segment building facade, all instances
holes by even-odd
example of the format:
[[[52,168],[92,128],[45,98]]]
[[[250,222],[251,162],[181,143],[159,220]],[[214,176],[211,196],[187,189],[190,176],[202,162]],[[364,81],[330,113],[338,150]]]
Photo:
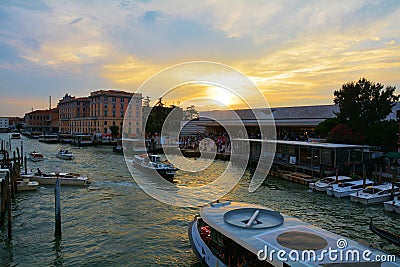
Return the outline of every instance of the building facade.
[[[9,118],[7,117],[0,117],[0,132],[8,132],[10,129],[9,122]]]
[[[59,114],[59,118],[60,122],[59,127],[59,132],[64,133],[92,133],[91,129],[92,125],[91,121],[89,117],[89,97],[82,97],[76,98],[68,94],[67,94],[59,101],[58,106],[60,111]]]
[[[67,133],[74,133],[93,134],[105,136],[112,136],[112,129],[120,134],[122,132],[125,113],[128,109],[129,126],[132,128],[128,131],[130,137],[136,137],[141,134],[142,122],[142,95],[115,90],[99,90],[91,93],[90,96],[77,98],[67,94],[59,101],[58,106],[60,110],[60,132]],[[131,106],[129,104],[132,99]]]
[[[31,131],[35,131],[45,133],[57,133],[59,128],[59,111],[58,107],[48,110],[36,110],[25,114],[24,120],[25,122],[25,128]]]

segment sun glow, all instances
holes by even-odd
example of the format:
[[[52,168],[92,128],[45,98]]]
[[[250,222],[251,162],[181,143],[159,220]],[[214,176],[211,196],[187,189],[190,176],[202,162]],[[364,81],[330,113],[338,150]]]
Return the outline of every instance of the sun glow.
[[[225,89],[220,87],[216,87],[212,86],[214,87],[209,87],[207,90],[207,94],[209,98],[220,103],[226,107],[233,105],[238,102],[237,99],[237,97],[231,92],[227,89]]]

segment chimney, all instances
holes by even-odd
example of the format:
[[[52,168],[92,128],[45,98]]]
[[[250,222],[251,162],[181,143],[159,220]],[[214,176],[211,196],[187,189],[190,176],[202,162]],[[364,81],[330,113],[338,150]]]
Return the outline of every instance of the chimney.
[[[49,96],[49,110],[51,110],[51,96]]]

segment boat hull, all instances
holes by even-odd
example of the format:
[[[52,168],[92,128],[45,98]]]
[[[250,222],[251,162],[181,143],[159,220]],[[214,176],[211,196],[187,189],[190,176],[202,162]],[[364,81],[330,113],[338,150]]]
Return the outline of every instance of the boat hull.
[[[153,169],[145,167],[142,166],[136,163],[133,163],[134,166],[141,171],[151,175],[154,175],[154,171],[155,171],[166,180],[169,182],[173,183],[173,181],[175,174],[176,170],[172,171],[164,169]]]
[[[360,196],[355,196],[351,195],[350,198],[350,200],[354,202],[359,203],[366,205],[372,204],[379,203],[387,201],[391,199],[391,195],[386,195],[378,197],[370,198],[364,198]]]
[[[19,192],[24,191],[36,191],[38,189],[39,183],[34,181],[25,182],[21,181],[17,181],[17,189]]]
[[[397,203],[392,201],[389,201],[384,203],[384,208],[386,211],[400,213],[400,206],[398,202]]]
[[[197,257],[201,262],[204,266],[211,267],[226,267],[226,265],[221,261],[212,253],[210,249],[203,240],[200,236],[198,229],[198,219],[195,219],[195,220],[191,222],[188,228],[188,233],[189,239],[191,246]]]
[[[73,159],[73,155],[71,154],[56,154],[56,157],[62,159],[68,160],[72,160]]]
[[[73,177],[71,178],[62,177],[58,178],[60,185],[69,186],[86,186],[90,184],[90,179],[86,177]],[[28,178],[33,181],[35,181],[42,185],[55,185],[56,179],[58,179],[54,176],[47,176],[27,175],[28,176],[23,175],[24,178]]]

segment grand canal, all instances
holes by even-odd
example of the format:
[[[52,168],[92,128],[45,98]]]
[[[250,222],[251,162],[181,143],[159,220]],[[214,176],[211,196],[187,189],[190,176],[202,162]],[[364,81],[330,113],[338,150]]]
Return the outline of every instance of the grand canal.
[[[36,149],[48,158],[42,162],[28,162],[29,170],[39,168],[44,172],[51,172],[58,165],[62,171],[73,171],[89,175],[92,179],[92,184],[86,188],[62,187],[61,192],[62,214],[62,238],[59,243],[54,240],[54,188],[42,186],[37,192],[19,193],[13,203],[13,241],[7,241],[7,230],[1,229],[0,235],[0,266],[197,266],[198,262],[191,249],[187,235],[187,225],[197,213],[197,208],[180,208],[166,205],[155,200],[142,191],[130,175],[123,156],[114,154],[111,147],[87,147],[83,148],[57,144],[44,144],[32,139],[23,138],[19,140],[12,140],[13,148],[20,145],[22,140],[26,153]],[[352,203],[347,199],[333,199],[324,194],[311,192],[304,186],[273,178],[268,178],[263,186],[253,193],[247,192],[251,174],[247,171],[239,183],[224,199],[250,202],[266,206],[355,240],[363,240],[390,253],[399,254],[399,250],[371,233],[368,227],[369,218],[374,216],[376,224],[396,232],[399,228],[397,223],[400,216],[385,212],[382,205],[365,206]],[[205,184],[215,179],[225,167],[227,163],[217,160],[203,175],[196,175],[178,172],[176,176],[178,183]],[[63,147],[74,152],[75,160],[65,161],[55,157],[56,152]],[[0,138],[8,141],[8,134],[0,134]]]

